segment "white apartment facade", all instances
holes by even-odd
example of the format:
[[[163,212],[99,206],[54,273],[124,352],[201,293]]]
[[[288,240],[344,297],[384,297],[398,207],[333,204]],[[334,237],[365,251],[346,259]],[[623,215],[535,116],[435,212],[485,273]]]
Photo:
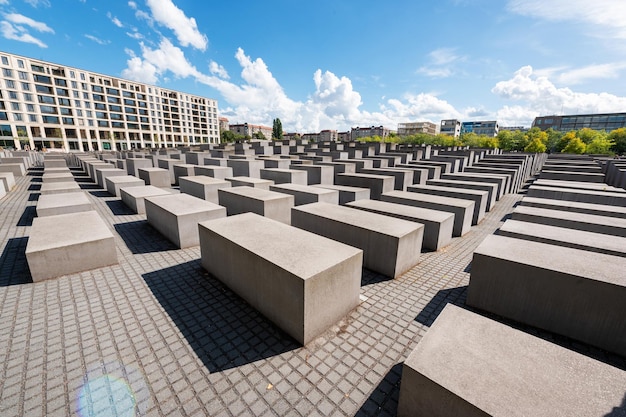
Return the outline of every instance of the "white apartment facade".
[[[59,148],[67,151],[118,150],[141,148],[186,146],[220,142],[217,100],[194,95],[57,64],[7,53],[0,51],[0,147],[12,147],[19,149]]]

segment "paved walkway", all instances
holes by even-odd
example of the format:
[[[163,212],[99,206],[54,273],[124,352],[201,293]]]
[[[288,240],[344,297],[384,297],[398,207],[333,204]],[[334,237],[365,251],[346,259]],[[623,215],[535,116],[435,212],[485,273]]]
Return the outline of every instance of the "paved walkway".
[[[32,284],[24,253],[33,217],[41,171],[31,170],[29,176],[17,179],[17,188],[0,201],[0,416],[64,416],[74,414],[85,416],[170,416],[291,415],[295,416],[362,415],[395,415],[403,360],[413,349],[446,303],[464,304],[473,249],[489,234],[494,232],[522,195],[506,195],[477,227],[439,252],[422,254],[421,263],[395,281],[364,270],[361,291],[364,302],[343,321],[306,347],[300,346],[201,268],[199,248],[178,250],[147,224],[143,215],[136,215],[77,171],[75,175],[116,237],[119,265]],[[525,329],[624,368],[625,360],[530,329]]]

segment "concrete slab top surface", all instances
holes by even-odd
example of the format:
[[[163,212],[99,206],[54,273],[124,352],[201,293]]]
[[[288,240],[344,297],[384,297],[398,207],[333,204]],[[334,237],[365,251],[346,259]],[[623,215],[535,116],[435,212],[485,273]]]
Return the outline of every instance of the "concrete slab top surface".
[[[611,226],[621,228],[626,228],[626,219],[605,216],[592,214],[588,214],[569,211],[564,211],[520,205],[514,209],[512,213],[536,216],[548,218],[556,218],[562,220],[585,223],[596,224],[606,226]]]
[[[152,172],[167,172],[167,169],[163,168],[155,167],[147,167],[143,168],[138,168],[139,171]]]
[[[85,192],[81,191],[75,191],[77,192],[72,192],[52,194],[45,194],[40,196],[38,200],[37,207],[42,208],[62,207],[70,205],[86,204],[90,204],[91,202],[89,198]]]
[[[394,176],[384,175],[375,174],[361,173],[342,173],[337,176],[354,177],[362,178],[377,179],[390,179],[394,180]]]
[[[372,230],[378,233],[386,235],[399,237],[414,232],[416,228],[423,228],[423,225],[413,222],[376,213],[352,209],[348,207],[320,202],[299,206],[291,209],[331,219],[335,221],[358,227],[364,229]]]
[[[183,176],[179,177],[179,181],[183,180],[199,184],[208,185],[230,184],[225,180],[219,179],[212,177],[201,175],[196,176]]]
[[[155,204],[167,211],[179,215],[183,215],[192,214],[209,210],[214,210],[222,207],[216,204],[187,194],[182,193],[180,194],[156,195],[145,197],[145,200]]]
[[[404,191],[391,191],[383,194],[395,198],[401,198],[409,200],[429,202],[439,204],[457,207],[469,208],[474,206],[475,204],[473,200],[468,200],[459,198],[445,197],[441,196]]]
[[[106,177],[106,181],[109,182],[116,184],[120,183],[124,183],[142,181],[144,181],[134,176],[130,175],[122,175],[118,176],[110,176]]]
[[[545,208],[551,206],[556,210],[566,210],[569,208],[584,209],[601,212],[609,212],[622,215],[621,217],[626,217],[626,207],[614,206],[590,203],[578,202],[567,200],[560,200],[536,197],[525,196],[522,201],[522,205],[526,205],[533,206],[533,204],[541,205]],[[614,218],[619,216],[610,216]]]
[[[565,273],[584,278],[592,279],[620,286],[626,286],[626,258],[590,252],[548,244],[495,235],[490,235],[476,249],[475,253],[541,268]]]
[[[348,203],[347,207],[365,207],[382,211],[391,212],[403,216],[427,219],[436,222],[444,222],[454,217],[454,213],[430,209],[388,202],[377,200],[356,200],[358,201]]]
[[[407,190],[415,189],[417,190],[421,189],[426,190],[434,190],[452,194],[456,193],[475,196],[486,198],[488,195],[488,191],[477,190],[464,188],[461,186],[457,188],[453,187],[446,187],[434,185],[419,185],[411,185]]]
[[[262,179],[254,177],[244,176],[236,176],[232,177],[228,177],[224,179],[232,181],[237,181],[253,183],[264,184],[273,184],[275,183],[271,180]]]
[[[605,404],[620,404],[625,390],[613,388],[626,386],[626,372],[602,364],[592,359],[464,309],[448,304],[417,347],[407,358],[408,363],[426,377],[469,402],[489,415],[498,416],[596,416],[609,415]]]
[[[112,233],[96,211],[82,212],[43,217],[33,218],[33,231],[28,241],[27,252],[34,252],[65,246],[79,245],[88,242],[113,237]]]
[[[370,192],[369,188],[360,187],[348,186],[341,185],[323,184],[314,184],[313,187],[319,188],[323,188],[333,190],[349,192],[365,192],[363,191]]]
[[[137,198],[141,198],[158,195],[167,195],[172,193],[166,189],[161,188],[150,185],[145,185],[143,186],[138,186],[124,187],[123,191],[133,197]]]
[[[222,192],[240,195],[240,196],[252,198],[266,201],[278,199],[292,198],[294,197],[286,194],[263,189],[253,187],[245,186],[236,187],[220,189],[219,192]]]
[[[280,189],[305,193],[315,194],[322,195],[332,194],[336,193],[336,189],[334,192],[332,189],[326,189],[319,187],[315,187],[307,185],[296,184],[290,183],[285,183],[281,184],[271,185],[271,189]]]
[[[201,222],[200,225],[208,228],[216,233],[224,235],[237,244],[282,268],[304,279],[310,278],[343,260],[362,252],[360,249],[281,223],[253,213],[244,213],[224,218]]]

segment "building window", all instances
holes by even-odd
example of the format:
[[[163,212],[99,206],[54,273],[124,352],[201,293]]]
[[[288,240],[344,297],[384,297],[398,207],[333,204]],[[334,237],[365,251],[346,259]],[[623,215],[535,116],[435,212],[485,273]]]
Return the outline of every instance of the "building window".
[[[37,122],[37,115],[33,114],[30,114],[29,117],[29,121],[32,122]]]
[[[12,110],[17,111],[21,110],[20,109],[20,104],[16,102],[12,102],[11,104]]]
[[[13,91],[9,91],[9,98],[15,100],[17,100],[17,92]]]
[[[4,76],[7,77],[13,77],[12,72],[12,70],[7,68],[3,68],[2,71]]]
[[[23,60],[18,59],[17,61],[19,69],[20,68],[25,68],[25,65]]]
[[[14,116],[14,120],[17,121],[22,121],[23,119],[23,117],[21,113],[15,113]]]
[[[15,88],[15,85],[13,81],[11,80],[6,80],[6,86],[7,88],[11,88],[11,89]]]
[[[28,74],[26,72],[22,71],[18,71],[18,73],[19,79],[24,80],[28,80]]]
[[[27,104],[27,111],[30,112],[35,112],[35,108],[33,104]]]
[[[73,78],[77,78],[75,77],[75,73],[74,71],[70,71],[70,77]]]
[[[22,84],[21,82],[22,90],[29,91],[30,91],[30,84],[28,83],[23,82]]]

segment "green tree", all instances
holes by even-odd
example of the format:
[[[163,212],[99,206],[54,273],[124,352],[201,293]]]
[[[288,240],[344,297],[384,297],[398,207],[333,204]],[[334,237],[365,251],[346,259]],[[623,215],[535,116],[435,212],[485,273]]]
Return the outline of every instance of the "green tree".
[[[566,148],[570,141],[576,138],[576,131],[570,131],[561,136],[561,137],[556,146],[555,150],[558,152],[562,152]]]
[[[606,137],[596,137],[587,145],[585,153],[590,154],[600,154],[604,155],[611,154],[611,147],[615,144]]]
[[[536,137],[532,138],[529,143],[525,146],[524,150],[525,152],[534,153],[544,153],[546,150],[546,146],[545,144],[540,138],[536,136]]]
[[[589,128],[584,128],[576,131],[576,136],[580,138],[585,144],[589,144],[595,139],[601,139],[606,137],[607,135],[605,131],[601,131],[593,130]]]
[[[233,132],[229,130],[225,130],[221,132],[221,142],[225,143],[230,142],[234,142],[236,139],[236,134]]]
[[[575,136],[570,140],[569,140],[567,144],[563,150],[561,152],[565,153],[580,154],[584,153],[586,148],[586,145],[579,137]]]
[[[563,135],[563,133],[559,131],[549,128],[549,129],[545,131],[548,137],[547,143],[546,144],[547,148],[550,152],[554,152],[556,150],[557,146]]]
[[[620,128],[610,132],[606,138],[614,143],[611,147],[610,150],[620,155],[626,153],[626,128]]]
[[[275,118],[273,121],[272,138],[274,140],[282,140],[283,136],[282,124],[279,118]]]
[[[498,132],[497,138],[500,148],[506,151],[510,151],[514,149],[516,144],[514,142],[514,136],[512,131],[508,130],[502,130]]]
[[[498,137],[492,137],[484,135],[484,136],[485,137],[481,136],[480,147],[483,148],[495,149],[500,147]]]
[[[253,133],[252,138],[255,139],[262,140],[266,140],[266,138],[264,134],[260,131],[256,131],[258,132]]]

